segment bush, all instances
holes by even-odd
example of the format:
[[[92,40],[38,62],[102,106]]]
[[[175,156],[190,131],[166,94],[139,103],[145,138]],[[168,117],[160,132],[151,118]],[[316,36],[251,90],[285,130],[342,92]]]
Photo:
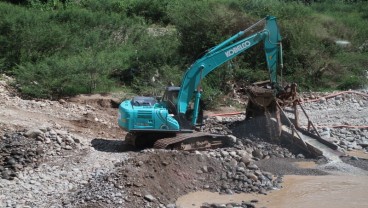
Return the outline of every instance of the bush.
[[[40,97],[56,97],[77,94],[104,91],[121,86],[131,89],[140,94],[160,94],[169,81],[179,84],[187,68],[207,50],[240,31],[244,30],[258,20],[268,15],[276,16],[283,35],[284,57],[283,79],[296,82],[304,89],[336,88],[347,88],[360,86],[366,80],[359,78],[366,76],[365,72],[368,61],[367,54],[357,50],[367,39],[368,30],[367,23],[368,4],[364,1],[327,0],[321,1],[281,0],[210,0],[206,1],[186,0],[107,0],[54,1],[40,0],[8,1],[13,3],[0,2],[0,72],[15,75],[25,94]],[[229,82],[243,82],[250,83],[268,78],[262,44],[259,44],[214,71],[203,80],[204,98],[211,105],[230,90]],[[350,47],[344,48],[338,47],[334,41],[343,39],[352,42]],[[248,35],[262,28],[257,26]]]
[[[113,81],[109,79],[110,69],[106,68],[108,62],[111,61],[107,55],[103,53],[95,54],[91,52],[86,52],[76,56],[71,56],[61,60],[57,55],[43,60],[43,61],[36,64],[29,63],[18,67],[15,72],[17,76],[18,81],[21,85],[21,91],[25,94],[34,97],[47,97],[53,99],[58,98],[61,96],[69,96],[83,93],[102,92],[108,92],[113,85]]]
[[[368,80],[363,78],[365,77],[358,77],[354,75],[349,75],[351,76],[345,76],[341,82],[341,84],[339,84],[337,88],[341,90],[358,89],[364,87],[367,81]]]

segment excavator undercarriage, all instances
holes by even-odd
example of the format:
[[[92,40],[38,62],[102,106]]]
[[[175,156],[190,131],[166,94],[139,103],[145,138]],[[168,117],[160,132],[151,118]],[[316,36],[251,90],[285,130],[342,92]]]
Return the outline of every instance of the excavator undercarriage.
[[[156,149],[162,149],[183,150],[187,151],[200,150],[211,149],[229,146],[234,143],[234,137],[226,135],[212,134],[204,132],[170,133],[159,133],[155,132],[154,134],[148,132],[144,133],[136,133],[132,132],[128,133],[125,139],[126,143],[134,146],[138,148],[154,147]]]

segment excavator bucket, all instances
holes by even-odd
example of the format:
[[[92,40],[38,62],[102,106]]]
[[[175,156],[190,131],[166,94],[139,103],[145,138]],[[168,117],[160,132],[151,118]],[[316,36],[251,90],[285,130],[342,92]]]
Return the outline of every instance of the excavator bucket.
[[[251,102],[262,108],[266,108],[276,99],[275,92],[273,89],[269,89],[257,86],[251,86],[246,88],[246,92]]]

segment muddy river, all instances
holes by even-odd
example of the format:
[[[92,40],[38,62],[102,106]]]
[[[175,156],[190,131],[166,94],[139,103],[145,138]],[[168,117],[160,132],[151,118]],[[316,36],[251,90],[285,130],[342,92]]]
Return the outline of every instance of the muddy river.
[[[368,208],[368,176],[349,176],[345,175],[339,176],[333,175],[317,176],[288,175],[284,177],[283,189],[279,190],[275,190],[267,195],[251,194],[220,195],[216,193],[207,192],[205,191],[190,193],[181,197],[177,201],[177,205],[186,208],[199,208],[204,202],[213,203],[223,203],[249,201],[253,199],[260,200],[255,207],[260,207],[265,206],[269,208],[287,208],[291,207],[296,208],[319,207],[328,208],[343,208],[347,207],[352,208]]]

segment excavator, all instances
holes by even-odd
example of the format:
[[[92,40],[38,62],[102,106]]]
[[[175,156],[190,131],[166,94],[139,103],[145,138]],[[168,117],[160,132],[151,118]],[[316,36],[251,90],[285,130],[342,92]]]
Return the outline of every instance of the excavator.
[[[258,44],[263,44],[269,75],[269,81],[262,87],[258,86],[254,86],[247,88],[247,92],[250,97],[251,106],[258,106],[265,108],[274,103],[277,97],[286,97],[284,88],[280,87],[277,81],[277,68],[283,65],[282,58],[282,50],[281,37],[275,16],[267,16],[246,29],[239,32],[221,43],[210,49],[190,66],[183,77],[180,87],[173,86],[167,87],[162,99],[159,100],[153,97],[146,97],[138,96],[131,99],[123,101],[119,106],[118,114],[118,123],[121,128],[129,133],[124,137],[127,143],[140,147],[153,145],[156,148],[168,148],[188,150],[211,148],[221,146],[229,142],[230,138],[226,136],[195,131],[194,128],[203,117],[201,107],[201,97],[202,93],[201,82],[208,74],[230,60]],[[244,37],[246,33],[255,27],[260,24],[264,24],[264,28],[248,36]]]

